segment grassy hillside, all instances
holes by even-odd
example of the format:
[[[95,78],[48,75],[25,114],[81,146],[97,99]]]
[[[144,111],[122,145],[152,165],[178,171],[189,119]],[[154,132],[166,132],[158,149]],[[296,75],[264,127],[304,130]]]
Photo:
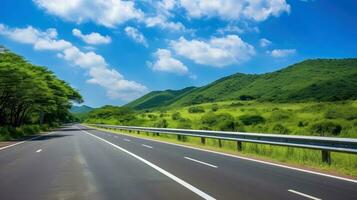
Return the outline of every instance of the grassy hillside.
[[[87,113],[93,110],[94,108],[84,105],[80,105],[82,106],[72,106],[70,110],[71,113]]]
[[[195,89],[195,87],[189,87],[179,90],[175,90],[155,91],[151,92],[136,100],[126,105],[126,107],[128,107],[136,109],[144,109],[155,108],[169,105],[181,97],[185,95],[191,91]]]
[[[210,84],[199,88],[186,88],[182,90],[174,91],[175,90],[157,91],[148,94],[126,105],[136,109],[145,109],[161,107],[165,106],[178,107],[210,102],[233,100],[244,100],[255,99],[261,102],[299,102],[322,101],[331,101],[357,99],[357,59],[316,59],[314,60],[307,60],[293,65],[278,71],[259,75],[251,75],[238,73],[218,80]]]

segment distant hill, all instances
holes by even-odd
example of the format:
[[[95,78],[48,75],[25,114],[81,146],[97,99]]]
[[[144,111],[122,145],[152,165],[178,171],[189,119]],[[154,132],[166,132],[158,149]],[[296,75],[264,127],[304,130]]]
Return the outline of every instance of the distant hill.
[[[130,107],[136,109],[147,109],[157,107],[166,106],[171,104],[181,97],[187,94],[191,91],[195,89],[195,87],[189,87],[179,90],[175,90],[155,91],[151,92],[145,95],[138,99],[133,101],[130,103],[126,105],[126,107]]]
[[[72,108],[70,110],[71,113],[87,113],[93,110],[94,110],[94,108],[84,105],[80,105],[82,106],[72,106]]]
[[[229,100],[244,100],[255,99],[259,101],[282,102],[326,101],[332,101],[352,99],[357,99],[357,59],[316,59],[312,60],[307,60],[277,71],[269,73],[257,75],[238,73],[218,80],[205,86],[196,88],[192,87],[183,93],[185,89],[176,91],[175,90],[157,91],[148,94],[126,105],[136,109],[143,109],[160,107],[165,106],[184,106],[202,103]]]

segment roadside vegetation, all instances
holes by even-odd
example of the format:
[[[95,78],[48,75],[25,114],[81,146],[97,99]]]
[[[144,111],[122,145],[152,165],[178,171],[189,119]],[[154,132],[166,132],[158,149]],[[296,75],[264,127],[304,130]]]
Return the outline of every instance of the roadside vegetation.
[[[33,65],[20,56],[13,53],[3,47],[0,47],[0,140],[7,140],[17,138],[47,130],[52,127],[57,127],[62,123],[72,121],[73,117],[69,111],[72,102],[82,102],[82,98],[80,94],[65,82],[59,79],[50,71],[45,67],[37,66]]]
[[[247,132],[283,134],[288,135],[302,135],[323,136],[357,138],[357,101],[322,102],[296,103],[265,103],[252,101],[230,101],[202,104],[177,108],[164,109],[153,111],[146,110],[136,111],[126,107],[120,107],[108,106],[92,111],[83,119],[85,123],[98,123],[120,125],[192,129],[215,130]],[[304,149],[247,143],[243,143],[243,149],[242,154],[265,159],[272,159],[276,161],[332,171],[342,174],[357,176],[357,156],[343,153],[332,153],[332,165],[327,165],[321,161],[321,151]],[[181,141],[177,141],[177,137],[172,135],[166,135],[162,134],[158,137],[151,134],[141,135],[139,136],[152,137],[173,142],[184,142],[187,144],[232,153],[237,153],[237,146],[236,142],[228,141],[221,141],[222,147],[219,146],[219,141],[214,139],[206,139],[206,143],[203,147],[199,138],[191,137],[184,137]]]

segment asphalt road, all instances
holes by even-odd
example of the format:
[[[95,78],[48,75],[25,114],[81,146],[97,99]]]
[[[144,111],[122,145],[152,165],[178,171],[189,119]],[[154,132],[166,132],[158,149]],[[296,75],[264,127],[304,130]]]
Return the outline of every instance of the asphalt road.
[[[117,134],[91,129],[78,125],[72,125],[45,136],[14,146],[0,150],[0,199],[4,200],[11,199],[37,199],[168,199],[275,199],[339,199],[344,200],[357,199],[357,182],[319,175],[296,170],[223,155],[205,151]]]

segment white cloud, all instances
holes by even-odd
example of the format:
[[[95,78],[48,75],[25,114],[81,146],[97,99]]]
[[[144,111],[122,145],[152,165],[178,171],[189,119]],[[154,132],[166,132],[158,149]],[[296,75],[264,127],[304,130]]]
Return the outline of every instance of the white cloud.
[[[237,33],[241,34],[244,33],[244,30],[238,26],[230,24],[228,24],[228,25],[222,28],[217,29],[217,32],[223,35],[223,34],[228,33]]]
[[[71,43],[64,40],[58,40],[57,37],[57,32],[56,30],[52,28],[48,29],[45,31],[40,31],[36,29],[31,26],[29,26],[25,28],[10,28],[4,25],[5,24],[0,24],[0,35],[3,35],[15,41],[26,44],[32,44],[35,50],[62,50],[67,48],[71,46]]]
[[[196,63],[210,66],[221,67],[232,64],[237,64],[250,59],[255,53],[255,50],[253,46],[243,41],[239,36],[235,35],[227,35],[229,36],[219,38],[213,37],[208,42],[197,40],[187,40],[182,37],[177,41],[171,41],[170,44],[171,48],[179,55],[192,60]]]
[[[136,19],[142,19],[143,15],[142,11],[136,8],[133,1],[113,0],[33,0],[37,6],[45,10],[47,13],[58,16],[64,19],[69,21],[73,21],[79,23],[87,21],[93,21],[98,24],[108,27],[114,27],[119,24],[121,24],[129,20]]]
[[[119,72],[114,69],[111,69],[102,56],[97,54],[93,52],[87,52],[85,53],[81,51],[76,47],[74,46],[63,51],[59,56],[60,57],[74,64],[75,65],[88,70],[90,78],[87,82],[92,84],[96,84],[102,86],[107,90],[107,94],[110,98],[123,100],[128,101],[136,98],[147,92],[147,88],[140,84],[133,81],[126,80]]]
[[[172,57],[171,53],[172,52],[166,49],[158,49],[154,54],[154,55],[156,59],[155,63],[148,63],[151,68],[155,71],[169,72],[178,74],[183,75],[185,75],[189,73],[188,68],[180,61]]]
[[[148,17],[145,19],[145,23],[147,27],[153,27],[157,26],[164,29],[175,31],[183,31],[185,30],[185,26],[182,23],[178,22],[174,22],[168,21],[167,17],[166,17],[162,15],[157,15],[159,16],[152,17]]]
[[[209,0],[211,1],[203,0],[179,0],[180,4],[187,12],[188,16],[193,18],[212,17],[219,17],[226,20],[237,20],[242,18],[249,19],[256,21],[262,21],[266,20],[269,16],[278,16],[284,12],[290,13],[290,5],[284,0]]]
[[[263,48],[268,46],[272,44],[273,43],[269,40],[265,38],[261,38],[263,39],[260,39],[259,43],[262,48],[263,46]]]
[[[229,33],[235,33],[242,34],[248,32],[253,32],[258,33],[260,32],[259,28],[255,26],[251,26],[246,22],[242,22],[238,25],[235,23],[229,23],[227,26],[217,29],[217,33],[224,35],[224,34]]]
[[[133,27],[127,26],[125,29],[125,33],[132,39],[136,42],[145,46],[145,47],[149,47],[148,46],[147,42],[143,34],[137,29]]]
[[[275,49],[267,53],[270,53],[271,55],[272,56],[278,58],[286,57],[292,55],[296,54],[296,49]]]
[[[142,84],[132,81],[127,80],[117,71],[108,64],[102,56],[92,51],[87,52],[83,52],[69,42],[64,40],[57,40],[57,33],[56,29],[47,29],[46,31],[42,31],[29,26],[26,28],[10,28],[0,23],[0,35],[3,35],[15,41],[26,44],[31,44],[37,50],[49,50],[58,51],[57,56],[76,66],[85,69],[88,73],[90,78],[87,83],[100,85],[101,87],[105,88],[109,97],[115,99],[119,99],[127,101],[137,98],[147,92],[147,88]]]
[[[111,38],[108,36],[102,36],[101,34],[94,32],[93,32],[89,34],[84,34],[78,29],[73,29],[72,32],[73,35],[83,40],[85,43],[93,45],[103,44],[107,44],[111,42]]]

